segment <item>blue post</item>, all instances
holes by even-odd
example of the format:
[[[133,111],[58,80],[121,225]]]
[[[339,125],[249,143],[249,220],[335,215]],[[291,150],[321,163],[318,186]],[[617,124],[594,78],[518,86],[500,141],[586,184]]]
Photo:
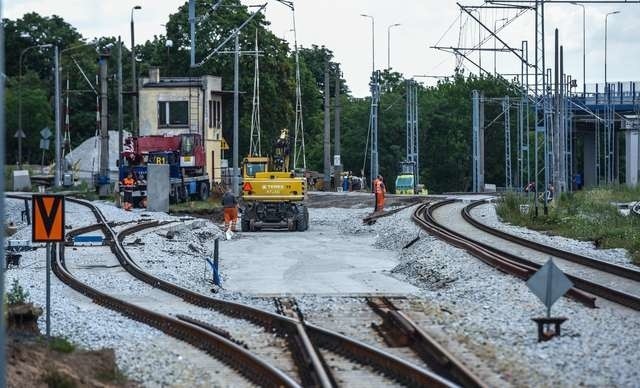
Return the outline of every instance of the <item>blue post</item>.
[[[221,283],[219,273],[219,240],[217,237],[214,242],[214,255],[213,262],[207,257],[206,260],[212,268],[212,276],[214,284],[220,287]]]

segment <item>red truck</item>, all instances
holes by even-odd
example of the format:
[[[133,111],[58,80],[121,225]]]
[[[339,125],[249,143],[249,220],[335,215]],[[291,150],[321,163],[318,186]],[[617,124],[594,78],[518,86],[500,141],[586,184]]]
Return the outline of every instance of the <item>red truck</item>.
[[[184,201],[192,196],[206,201],[210,193],[210,179],[205,170],[206,161],[202,135],[190,133],[171,136],[156,135],[137,137],[130,137],[125,140],[122,156],[123,163],[119,167],[120,182],[131,171],[137,182],[133,195],[134,205],[138,204],[146,195],[147,164],[168,164],[170,168],[170,190],[169,197],[171,202],[175,203]],[[120,188],[120,193],[123,194],[123,188]]]

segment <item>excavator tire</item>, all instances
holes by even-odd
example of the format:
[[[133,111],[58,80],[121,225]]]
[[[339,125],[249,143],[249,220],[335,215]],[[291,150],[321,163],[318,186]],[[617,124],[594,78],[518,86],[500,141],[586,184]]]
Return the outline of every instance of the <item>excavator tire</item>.
[[[242,218],[241,221],[241,231],[244,232],[248,232],[250,229],[250,223],[249,219]]]

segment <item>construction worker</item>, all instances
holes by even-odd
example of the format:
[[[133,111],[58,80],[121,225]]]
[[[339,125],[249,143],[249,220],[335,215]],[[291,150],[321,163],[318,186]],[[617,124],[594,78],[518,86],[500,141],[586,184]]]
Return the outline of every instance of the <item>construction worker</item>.
[[[376,211],[383,211],[384,209],[384,199],[386,191],[386,186],[385,188],[383,177],[379,174],[374,182],[375,182],[374,188],[375,186],[376,206]]]
[[[135,186],[136,182],[131,171],[129,171],[126,177],[122,181],[123,188],[124,194],[124,211],[130,211],[133,207],[133,193]]]
[[[374,195],[374,210],[372,211],[376,212],[378,209],[378,197],[376,193],[377,188],[378,184],[378,177],[377,177],[373,180],[371,188],[372,192]]]
[[[238,215],[238,204],[237,200],[235,196],[229,187],[225,193],[222,198],[222,204],[224,208],[224,213],[225,233],[230,229],[232,232],[236,232],[236,227]]]

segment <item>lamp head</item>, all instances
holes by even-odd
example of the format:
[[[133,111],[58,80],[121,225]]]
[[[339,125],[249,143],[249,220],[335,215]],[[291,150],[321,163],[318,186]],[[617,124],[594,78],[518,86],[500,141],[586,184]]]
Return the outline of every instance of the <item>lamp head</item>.
[[[141,6],[139,5],[137,5],[133,7],[133,9],[138,10],[142,9],[141,8]]]

